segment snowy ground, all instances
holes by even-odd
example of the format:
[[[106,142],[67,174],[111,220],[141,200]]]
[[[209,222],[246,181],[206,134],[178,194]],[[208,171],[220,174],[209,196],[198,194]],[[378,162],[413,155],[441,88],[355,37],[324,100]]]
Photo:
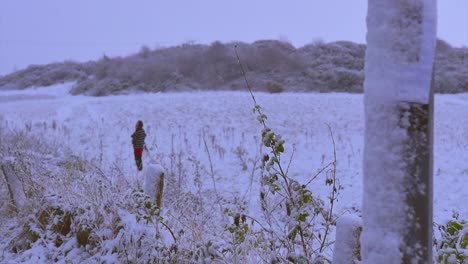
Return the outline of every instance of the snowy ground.
[[[68,96],[67,91],[70,84],[19,91],[0,92],[0,121],[8,126],[22,128],[32,125],[32,130],[65,142],[74,150],[89,157],[103,154],[105,162],[124,161],[130,175],[135,175],[130,139],[136,120],[144,120],[148,137],[146,141],[151,148],[150,155],[156,156],[158,152],[170,153],[172,148],[190,150],[204,160],[207,155],[204,150],[203,138],[216,147],[218,153],[210,153],[216,157],[214,164],[219,175],[226,175],[216,184],[226,192],[242,192],[246,187],[246,179],[236,177],[236,170],[241,162],[234,153],[244,149],[250,158],[254,158],[257,151],[261,127],[255,119],[252,109],[253,104],[249,94],[240,92],[215,92],[160,94],[148,94],[102,97]],[[281,134],[286,141],[287,149],[296,148],[289,171],[300,179],[306,180],[331,159],[333,148],[326,123],[331,126],[336,142],[339,166],[339,178],[344,188],[340,204],[342,208],[360,207],[362,183],[363,115],[362,95],[350,94],[259,94],[255,95],[268,118],[268,125]],[[434,202],[436,220],[449,216],[455,210],[468,217],[468,212],[460,203],[468,194],[468,186],[463,179],[468,176],[468,94],[454,95],[436,95],[435,121]],[[51,126],[57,127],[55,132]]]
[[[65,84],[52,87],[19,91],[0,91],[0,123],[5,127],[24,129],[51,139],[62,142],[81,155],[98,160],[103,167],[120,164],[128,178],[140,177],[135,171],[130,135],[138,118],[143,120],[148,136],[146,142],[150,149],[144,156],[144,163],[157,162],[183,152],[188,156],[196,157],[210,171],[210,158],[216,180],[204,179],[205,188],[214,188],[225,197],[243,195],[257,200],[258,194],[258,171],[251,177],[255,159],[261,158],[260,141],[261,127],[252,111],[253,103],[249,94],[242,92],[214,92],[159,94],[147,94],[101,97],[70,96],[67,92],[72,84]],[[362,157],[364,124],[362,94],[302,94],[298,93],[268,94],[254,94],[268,117],[267,124],[286,139],[286,157],[292,156],[289,174],[301,182],[306,182],[326,164],[332,160],[333,147],[327,124],[331,127],[336,144],[339,180],[344,189],[340,193],[337,210],[338,214],[359,213],[362,196]],[[440,222],[451,217],[456,210],[464,219],[468,219],[468,211],[464,203],[468,193],[468,182],[463,178],[468,177],[468,94],[452,95],[435,95],[434,184],[434,212],[435,222]],[[313,193],[325,199],[328,193],[322,176],[310,186]],[[283,162],[288,165],[289,159]],[[249,212],[254,215],[259,212]]]

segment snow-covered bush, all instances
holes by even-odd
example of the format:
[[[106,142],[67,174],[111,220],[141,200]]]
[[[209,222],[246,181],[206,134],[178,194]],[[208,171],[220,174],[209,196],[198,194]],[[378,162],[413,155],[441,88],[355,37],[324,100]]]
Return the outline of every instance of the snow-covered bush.
[[[279,84],[275,82],[267,82],[266,87],[268,92],[271,93],[279,93],[284,92],[284,88]]]
[[[264,155],[261,167],[262,178],[260,194],[261,207],[264,217],[269,242],[276,241],[270,248],[271,262],[280,262],[307,263],[311,261],[315,263],[332,262],[322,255],[331,244],[329,235],[336,224],[336,217],[333,212],[334,205],[341,187],[336,177],[336,152],[334,156],[334,160],[321,169],[319,173],[307,183],[301,183],[288,175],[289,165],[285,168],[281,161],[285,142],[282,137],[266,126],[266,116],[259,105],[255,105],[254,111],[258,114],[258,119],[264,128],[262,132],[262,144],[270,151]],[[331,187],[328,204],[316,196],[307,186],[319,176],[323,171],[326,175],[325,184]],[[330,128],[330,135],[333,141],[333,135]]]
[[[25,69],[13,73],[0,78],[0,88],[9,89],[23,89],[36,86],[45,86],[72,81],[85,79],[93,70],[93,63],[79,63],[71,61],[66,61],[61,63],[53,63],[45,65],[31,65]]]
[[[236,66],[236,60],[232,46],[237,45],[253,84],[261,90],[268,91],[268,82],[279,82],[285,91],[318,91],[361,92],[364,78],[364,57],[367,46],[346,41],[340,41],[328,43],[318,42],[297,48],[286,42],[275,40],[260,40],[250,44],[238,42],[232,43],[223,43],[216,41],[209,45],[196,44],[190,43],[172,47],[153,49],[143,46],[138,53],[125,57],[109,57],[105,55],[95,61],[79,63],[69,61],[44,65],[35,65],[0,78],[0,88],[21,89],[33,86],[45,86],[68,81],[76,81],[76,86],[72,92],[76,94],[104,95],[126,93],[134,91],[156,92],[163,91],[176,91],[198,89],[220,90],[233,89],[242,89],[242,77]],[[435,64],[435,91],[442,93],[456,93],[468,90],[467,72],[468,48],[456,48],[441,40],[438,40]]]
[[[267,125],[267,117],[253,95],[252,90],[247,80],[243,66],[236,50],[236,55],[254,104],[253,112],[257,115],[257,119],[263,129],[261,135],[262,146],[266,149],[260,166],[261,172],[260,202],[263,218],[256,221],[260,224],[261,235],[255,235],[264,239],[263,243],[257,240],[257,243],[268,256],[262,260],[272,263],[284,263],[288,262],[297,263],[331,263],[331,260],[323,255],[326,250],[330,245],[330,234],[336,223],[336,217],[333,211],[334,206],[341,188],[336,176],[337,169],[336,152],[332,130],[329,126],[333,147],[334,159],[326,165],[314,176],[307,182],[299,182],[288,174],[291,159],[288,165],[284,166],[283,156],[285,149],[285,140],[277,133]],[[234,219],[234,224],[228,230],[235,235],[238,241],[246,241],[245,236],[250,232],[255,221],[246,221],[249,217],[244,214],[243,205],[235,211],[227,210]],[[331,187],[327,203],[322,200],[309,189],[308,185],[321,174],[325,174],[325,185]]]
[[[468,259],[468,223],[464,220],[459,218],[458,214],[455,213],[451,219],[442,225],[437,225],[440,233],[440,238],[436,239],[435,241],[437,256],[437,263],[451,264],[452,263],[465,263]]]
[[[437,46],[435,64],[434,81],[435,91],[442,93],[456,93],[468,91],[468,78],[466,77],[468,73],[468,48],[465,47],[461,48],[456,48],[451,46],[446,42],[442,40],[437,40]]]

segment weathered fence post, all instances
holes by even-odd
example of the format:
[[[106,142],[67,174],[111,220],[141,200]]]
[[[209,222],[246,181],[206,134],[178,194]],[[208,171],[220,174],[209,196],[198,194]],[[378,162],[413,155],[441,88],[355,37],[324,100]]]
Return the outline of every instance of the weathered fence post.
[[[368,0],[367,27],[368,25],[364,89],[365,123],[364,158],[363,166],[364,182],[363,205],[363,229],[361,237],[362,264],[375,263],[398,264],[402,263],[427,264],[432,263],[432,163],[433,91],[432,84],[436,39],[436,0]]]
[[[14,175],[14,171],[13,167],[14,165],[11,160],[7,159],[5,159],[1,161],[0,168],[0,172],[2,173],[7,189],[9,197],[9,201],[8,210],[11,213],[16,213],[19,205],[17,199],[15,199],[15,185],[14,187],[15,182]]]
[[[406,130],[408,135],[403,153],[403,157],[406,162],[405,166],[409,176],[404,181],[406,197],[405,197],[408,207],[408,214],[410,214],[414,223],[414,228],[407,228],[406,234],[404,238],[406,244],[411,246],[425,244],[414,252],[404,254],[403,259],[404,263],[412,263],[413,255],[424,256],[427,260],[422,260],[418,263],[429,263],[427,259],[432,259],[432,239],[433,214],[432,210],[433,196],[433,181],[432,177],[433,163],[433,127],[432,123],[433,117],[433,93],[428,104],[402,102],[399,104],[400,114],[400,127]]]
[[[144,176],[145,180],[144,189],[145,193],[151,198],[153,202],[155,202],[158,208],[161,208],[163,194],[164,184],[164,171],[162,167],[154,164],[150,164],[146,170]]]

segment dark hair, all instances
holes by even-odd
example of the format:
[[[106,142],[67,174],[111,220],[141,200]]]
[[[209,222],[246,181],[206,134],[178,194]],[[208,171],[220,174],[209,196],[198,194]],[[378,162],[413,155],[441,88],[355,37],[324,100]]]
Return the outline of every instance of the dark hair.
[[[138,130],[143,129],[143,122],[140,120],[138,120],[135,127],[135,130]]]

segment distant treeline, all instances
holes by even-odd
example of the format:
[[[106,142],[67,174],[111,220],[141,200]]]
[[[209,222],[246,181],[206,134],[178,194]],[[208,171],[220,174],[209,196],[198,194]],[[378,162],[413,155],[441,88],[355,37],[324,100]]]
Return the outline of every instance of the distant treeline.
[[[185,44],[173,47],[154,49],[144,47],[135,55],[111,58],[105,55],[97,61],[81,63],[69,61],[44,65],[34,65],[8,75],[0,77],[0,89],[22,89],[34,86],[46,86],[75,80],[71,93],[98,96],[113,94],[132,93],[140,91],[149,92],[204,90],[245,90],[246,86],[235,53],[234,46],[237,45],[237,50],[249,81],[254,90],[275,93],[286,91],[316,92],[347,92],[358,93],[363,91],[365,50],[366,45],[343,41],[329,43],[317,42],[297,48],[286,42],[271,40],[262,40],[250,44],[238,42],[227,43],[215,42],[209,45],[195,44]],[[441,40],[437,40],[437,46],[435,68],[435,91],[441,93],[449,93],[468,92],[468,48],[456,48]]]

